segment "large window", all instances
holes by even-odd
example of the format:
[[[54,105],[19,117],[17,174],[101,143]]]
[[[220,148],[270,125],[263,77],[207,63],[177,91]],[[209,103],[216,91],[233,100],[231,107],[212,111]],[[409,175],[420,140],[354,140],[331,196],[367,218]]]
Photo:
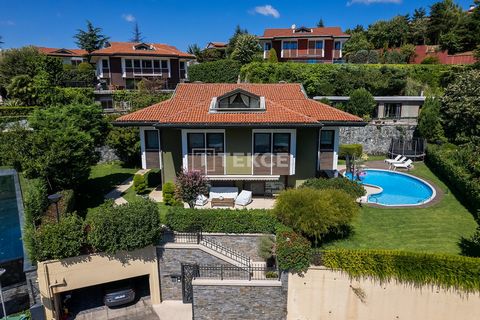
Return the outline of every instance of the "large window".
[[[156,130],[146,130],[144,131],[145,139],[145,149],[148,150],[159,150],[159,142],[158,131]]]
[[[258,154],[269,153],[275,153],[273,154],[282,153],[290,153],[290,141],[291,137],[290,133],[254,133],[254,153]]]
[[[210,132],[205,133],[199,132],[201,133],[187,133],[187,150],[189,154],[204,154],[202,153],[215,154],[224,153],[224,133]]]
[[[308,54],[311,55],[318,55],[323,56],[323,52],[324,44],[323,40],[318,40],[320,41],[308,41]]]
[[[342,50],[342,42],[340,41],[335,41],[334,44],[334,50]]]
[[[254,133],[254,153],[257,154],[270,153],[271,151],[271,134],[269,133]]]
[[[333,130],[321,130],[320,139],[320,150],[325,151],[333,151],[334,149],[334,141],[335,131]]]
[[[125,72],[131,73],[132,72],[138,74],[155,74],[159,75],[163,73],[167,73],[167,75],[169,71],[168,66],[168,60],[162,60],[140,59],[125,59]]]
[[[109,60],[107,59],[103,59],[101,60],[102,62],[102,73],[107,73],[111,72],[109,70]]]
[[[283,44],[282,49],[284,58],[285,57],[296,57],[297,55],[298,44],[297,41],[284,41]]]
[[[384,106],[384,117],[387,118],[400,118],[401,116],[401,104],[399,103],[386,103]]]

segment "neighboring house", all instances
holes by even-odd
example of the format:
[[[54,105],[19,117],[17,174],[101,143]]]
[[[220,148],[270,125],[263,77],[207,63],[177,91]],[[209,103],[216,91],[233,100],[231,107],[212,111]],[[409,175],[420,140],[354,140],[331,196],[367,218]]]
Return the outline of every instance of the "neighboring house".
[[[209,42],[205,48],[206,49],[213,49],[226,50],[227,46],[228,46],[227,43],[221,42]]]
[[[426,98],[425,96],[375,96],[374,99],[377,103],[377,110],[376,108],[374,119],[391,120],[412,120],[416,123],[420,109]],[[325,99],[329,101],[334,105],[341,103],[347,103],[351,97],[345,96],[317,96],[313,99],[320,101]]]
[[[318,28],[296,27],[294,24],[291,28],[269,29],[265,29],[264,34],[259,39],[264,51],[264,58],[268,58],[268,53],[270,49],[274,48],[277,53],[279,62],[290,61],[312,63],[331,63],[343,61],[343,45],[351,36],[343,32],[340,27],[324,27]]]
[[[301,84],[220,84],[180,83],[171,99],[118,118],[114,124],[121,126],[135,126],[140,128],[142,168],[161,168],[163,181],[173,181],[177,173],[183,169],[192,170],[199,170],[205,174],[214,185],[231,186],[236,185],[244,189],[252,190],[256,194],[264,193],[267,181],[271,189],[281,189],[287,186],[297,186],[307,179],[317,176],[323,172],[330,174],[336,172],[337,166],[339,139],[339,128],[343,126],[364,126],[362,119],[327,105],[308,98]]]
[[[448,51],[444,50],[442,51],[438,45],[417,45],[415,48],[415,55],[411,58],[410,63],[413,64],[420,64],[425,58],[430,57],[437,57],[440,64],[472,64],[476,62],[476,60],[472,51],[454,54],[452,55],[448,54]]]
[[[117,89],[135,89],[138,82],[145,78],[156,79],[162,79],[165,89],[174,89],[177,84],[187,79],[187,68],[188,62],[194,59],[194,56],[179,50],[176,47],[164,44],[146,43],[118,42],[110,42],[103,48],[92,52],[92,61],[96,63],[97,77],[109,87]]]
[[[58,48],[36,47],[38,51],[44,54],[51,56],[62,58],[64,64],[70,64],[76,66],[82,62],[86,61],[85,56],[88,53],[82,49],[72,49]]]

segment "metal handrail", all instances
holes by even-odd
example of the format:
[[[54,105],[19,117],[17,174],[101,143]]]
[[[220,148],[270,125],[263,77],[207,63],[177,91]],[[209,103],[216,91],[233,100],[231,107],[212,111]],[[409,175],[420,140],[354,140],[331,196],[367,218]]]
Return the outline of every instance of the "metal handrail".
[[[251,267],[246,268],[224,265],[196,265],[196,271],[193,278],[196,279],[204,279],[227,280],[271,280],[280,281],[281,274],[277,268],[261,267]]]

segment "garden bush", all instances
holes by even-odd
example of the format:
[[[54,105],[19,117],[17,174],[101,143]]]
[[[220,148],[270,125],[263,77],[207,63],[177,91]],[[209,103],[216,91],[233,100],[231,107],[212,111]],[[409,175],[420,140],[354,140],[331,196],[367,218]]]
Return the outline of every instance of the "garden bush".
[[[205,232],[236,233],[273,233],[275,232],[278,221],[271,211],[261,209],[241,210],[219,209],[205,209],[199,210],[177,207],[173,207],[168,210],[166,217],[167,224],[172,230],[182,232],[191,231],[199,228]]]
[[[145,174],[147,186],[150,188],[154,188],[158,187],[161,183],[161,173],[160,169],[154,169],[150,170]]]
[[[113,95],[113,100],[119,102],[125,102],[130,106],[133,111],[136,110],[141,109],[166,100],[172,97],[170,93],[155,92],[151,92],[144,90],[116,90]],[[190,68],[189,71],[190,74]]]
[[[320,264],[329,268],[342,270],[354,278],[371,277],[381,282],[395,281],[416,286],[433,285],[447,289],[453,288],[467,292],[480,292],[480,259],[467,257],[439,254],[416,253],[401,251],[379,250],[361,250],[333,249],[321,251],[314,260],[314,264]]]
[[[311,243],[306,239],[297,233],[292,231],[284,230],[277,233],[276,244],[276,252],[279,269],[299,274],[306,272],[310,265],[311,257],[312,254]]]
[[[41,225],[38,230],[33,232],[33,247],[29,255],[32,260],[37,261],[43,261],[53,259],[61,259],[81,255],[85,242],[82,219],[75,214],[71,214],[61,218],[60,223],[54,222],[48,222]]]
[[[356,199],[366,194],[366,192],[362,185],[356,182],[343,177],[340,177],[331,179],[317,178],[312,178],[305,181],[300,187],[306,187],[320,190],[329,189],[343,190],[346,193]]]
[[[15,116],[20,116],[27,117],[31,112],[40,107],[31,106],[27,107],[23,106],[15,106],[13,107],[0,107],[0,117]]]
[[[147,186],[146,180],[144,175],[142,174],[135,174],[134,178],[133,179],[133,185],[134,189],[137,194],[143,194],[146,192]]]
[[[300,188],[283,191],[277,198],[273,211],[277,217],[282,223],[296,231],[308,237],[314,238],[316,244],[325,236],[330,233],[340,233],[344,231],[345,226],[349,225],[354,216],[358,213],[359,209],[351,195],[341,190],[329,189],[321,190],[317,190],[310,188]]]
[[[177,174],[175,185],[176,183],[176,198],[182,201],[187,203],[189,207],[193,209],[198,195],[205,195],[208,191],[208,182],[204,175],[199,171],[182,171]]]
[[[129,251],[145,247],[154,244],[159,239],[160,231],[160,221],[157,204],[149,200],[143,199],[139,199],[124,205],[114,206],[110,201],[95,210],[90,211],[87,216],[86,223],[88,228],[87,241],[90,246],[97,252],[104,252],[113,254],[121,250]]]
[[[162,191],[163,201],[167,206],[174,206],[182,202],[177,201],[176,197],[175,196],[175,187],[174,183],[170,182],[166,182],[162,187]]]
[[[24,206],[25,218],[26,224],[36,225],[39,223],[42,216],[47,208],[49,204],[47,199],[48,195],[47,187],[44,181],[40,179],[33,179],[28,181],[28,188],[25,190],[23,190],[24,194]]]
[[[188,70],[189,76],[190,81],[194,82],[199,81],[207,83],[233,83],[237,82],[240,72],[241,64],[237,61],[229,59],[220,60],[211,62],[206,62],[190,66]]]
[[[114,150],[115,155],[124,163],[129,166],[134,166],[140,164],[140,138],[139,129],[134,127],[113,127],[110,131],[107,137],[106,142],[107,145]]]
[[[470,238],[466,238],[462,237],[459,244],[463,255],[474,257],[480,257],[480,226],[479,226],[474,234]]]
[[[258,255],[266,261],[270,259],[274,256],[276,255],[275,250],[275,239],[273,236],[269,235],[265,235],[260,238],[258,245]]]
[[[363,145],[361,144],[340,144],[339,149],[339,158],[343,159],[347,159],[346,158],[347,155],[351,157],[353,156],[357,157],[357,158],[361,156],[363,152]]]

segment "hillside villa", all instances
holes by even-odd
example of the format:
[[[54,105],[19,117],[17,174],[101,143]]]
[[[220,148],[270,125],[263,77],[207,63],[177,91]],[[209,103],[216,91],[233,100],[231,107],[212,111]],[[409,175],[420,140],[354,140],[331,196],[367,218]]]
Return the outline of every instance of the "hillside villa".
[[[270,49],[274,48],[277,54],[278,61],[283,62],[327,63],[343,62],[343,55],[342,51],[344,43],[350,38],[350,35],[343,32],[340,27],[325,27],[317,28],[297,27],[293,24],[291,28],[283,28],[265,29],[263,35],[259,37],[260,43],[264,51],[264,58],[267,59]]]
[[[365,126],[361,118],[308,98],[301,84],[219,84],[186,83],[178,85],[172,98],[146,108],[118,118],[115,124],[119,126],[135,126],[140,128],[142,168],[161,168],[163,181],[173,181],[176,175],[182,168],[190,170],[201,170],[214,186],[234,186],[251,191],[255,194],[262,194],[300,185],[306,179],[324,174],[329,175],[335,174],[337,167],[339,140],[339,128],[343,126]]]

